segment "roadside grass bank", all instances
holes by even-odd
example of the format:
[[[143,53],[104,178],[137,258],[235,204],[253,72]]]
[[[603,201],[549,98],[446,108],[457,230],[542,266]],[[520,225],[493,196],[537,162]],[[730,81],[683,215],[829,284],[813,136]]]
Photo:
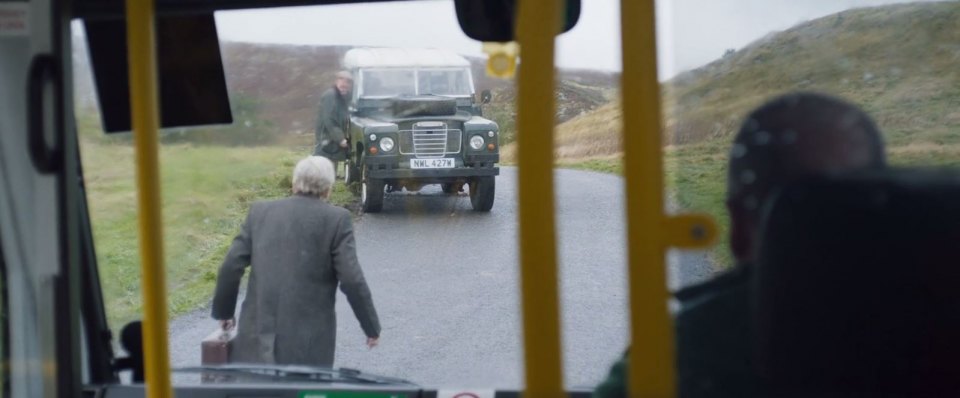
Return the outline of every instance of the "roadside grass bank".
[[[729,267],[732,262],[727,235],[729,224],[724,205],[726,170],[726,160],[722,151],[719,156],[710,148],[699,146],[667,147],[664,152],[665,187],[672,198],[677,208],[672,210],[678,212],[696,212],[709,214],[717,223],[719,230],[719,240],[711,250],[710,254],[711,264],[718,270]],[[585,159],[565,159],[557,161],[557,167],[623,175],[622,161],[620,156]]]
[[[177,144],[162,146],[160,155],[163,207],[165,257],[168,288],[168,304],[171,317],[199,308],[211,299],[219,264],[241,226],[251,202],[287,196],[291,187],[290,174],[296,161],[308,153],[307,148],[283,146],[235,147]],[[133,147],[126,144],[86,138],[81,140],[81,153],[95,245],[110,327],[116,330],[128,322],[141,316],[141,298]],[[355,197],[343,184],[338,182],[331,197],[331,203],[355,209]]]
[[[717,270],[728,268],[734,263],[729,248],[729,220],[725,206],[727,158],[726,144],[724,140],[714,140],[706,143],[667,147],[664,151],[664,166],[666,187],[682,211],[707,213],[713,217],[719,228],[719,240],[711,250],[711,261]],[[897,167],[920,167],[927,168],[960,167],[960,144],[936,143],[909,143],[887,147],[886,151],[890,165]],[[620,157],[604,157],[589,159],[564,159],[558,161],[557,167],[593,171],[622,175],[622,163]]]

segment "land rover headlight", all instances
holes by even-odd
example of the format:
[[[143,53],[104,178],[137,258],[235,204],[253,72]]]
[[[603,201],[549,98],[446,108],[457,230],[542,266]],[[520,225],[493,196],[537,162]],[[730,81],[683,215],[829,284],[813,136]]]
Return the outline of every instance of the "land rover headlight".
[[[482,136],[478,135],[475,135],[471,137],[470,142],[470,147],[474,150],[481,150],[484,146],[485,142]]]
[[[389,152],[393,150],[395,145],[395,143],[393,139],[389,137],[384,137],[380,139],[379,144],[380,149],[384,152]]]

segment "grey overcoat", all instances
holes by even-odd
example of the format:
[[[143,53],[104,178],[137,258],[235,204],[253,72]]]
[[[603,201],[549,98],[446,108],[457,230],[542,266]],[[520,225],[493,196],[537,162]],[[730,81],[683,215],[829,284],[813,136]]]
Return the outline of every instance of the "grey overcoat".
[[[338,283],[367,337],[379,337],[380,325],[370,292],[356,256],[351,214],[345,209],[331,205],[318,198],[295,195],[284,199],[253,203],[240,233],[235,238],[219,271],[212,310],[213,319],[233,319],[241,279],[247,266],[251,266],[246,297],[242,305],[231,361],[241,363],[293,364],[331,367],[334,359],[336,332],[335,296]]]

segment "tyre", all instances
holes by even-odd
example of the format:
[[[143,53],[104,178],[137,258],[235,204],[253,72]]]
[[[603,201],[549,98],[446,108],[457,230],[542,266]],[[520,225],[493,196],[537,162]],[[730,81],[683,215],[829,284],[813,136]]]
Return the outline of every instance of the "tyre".
[[[384,196],[385,184],[383,180],[370,178],[366,176],[366,172],[364,170],[364,177],[361,183],[361,207],[364,213],[376,213],[382,210]]]
[[[360,181],[360,173],[358,169],[351,160],[344,161],[344,180],[345,184],[349,185]]]
[[[483,177],[478,177],[471,181],[469,187],[471,204],[474,210],[480,212],[489,212],[492,208],[494,202],[495,192],[495,178],[492,176],[485,176]]]
[[[394,116],[399,117],[432,116],[444,116],[457,114],[457,103],[455,99],[441,97],[423,96],[422,97],[400,98],[392,100],[392,111]]]
[[[452,194],[456,193],[456,184],[452,183],[445,183],[441,184],[442,191],[446,194]]]

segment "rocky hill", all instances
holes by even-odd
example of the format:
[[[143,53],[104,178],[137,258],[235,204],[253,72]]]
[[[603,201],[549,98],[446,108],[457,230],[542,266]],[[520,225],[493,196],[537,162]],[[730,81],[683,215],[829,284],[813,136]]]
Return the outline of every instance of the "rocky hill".
[[[960,2],[922,3],[855,9],[800,24],[785,31],[769,35],[745,48],[730,54],[703,67],[679,76],[666,86],[668,101],[676,105],[669,109],[667,120],[671,141],[676,144],[690,143],[712,138],[729,136],[745,112],[771,96],[791,90],[813,90],[838,95],[861,105],[875,117],[894,146],[917,139],[940,141],[960,124],[960,88],[960,33],[956,22],[960,16]]]
[[[865,108],[878,121],[889,147],[943,147],[960,143],[960,30],[956,27],[960,16],[960,2],[921,3],[854,9],[799,24],[785,31],[772,33],[705,66],[679,75],[662,86],[664,98],[664,138],[667,145],[680,146],[707,143],[723,149],[748,111],[775,95],[798,90],[816,91],[840,96]],[[573,119],[558,126],[558,156],[570,160],[617,155],[620,151],[621,107],[615,100],[588,114]]]

